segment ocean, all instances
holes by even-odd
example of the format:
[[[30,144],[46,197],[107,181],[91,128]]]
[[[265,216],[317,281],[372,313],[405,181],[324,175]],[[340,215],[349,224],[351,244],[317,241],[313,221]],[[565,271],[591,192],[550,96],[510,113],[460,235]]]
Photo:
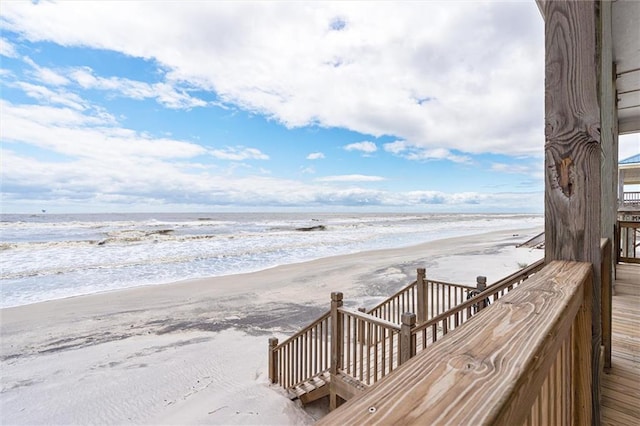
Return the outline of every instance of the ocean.
[[[34,215],[0,214],[0,309],[61,298],[138,286],[159,284],[188,279],[252,272],[281,265],[376,249],[405,247],[443,238],[481,233],[505,229],[543,226],[542,215],[510,214],[396,214],[314,213],[222,213],[46,214]]]

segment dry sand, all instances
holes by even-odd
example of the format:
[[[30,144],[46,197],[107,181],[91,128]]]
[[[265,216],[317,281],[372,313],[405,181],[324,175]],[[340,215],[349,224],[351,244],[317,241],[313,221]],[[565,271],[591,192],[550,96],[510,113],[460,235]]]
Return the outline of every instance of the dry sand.
[[[343,291],[346,306],[370,307],[415,279],[416,267],[426,267],[428,278],[472,285],[477,275],[487,275],[489,284],[542,257],[542,251],[514,247],[542,230],[529,228],[435,241],[413,247],[367,252],[278,267],[254,273],[180,282],[77,297],[0,310],[1,366],[0,424],[311,424],[315,419],[275,387],[270,387],[267,378],[267,341],[270,336],[283,338],[327,310],[331,291]]]

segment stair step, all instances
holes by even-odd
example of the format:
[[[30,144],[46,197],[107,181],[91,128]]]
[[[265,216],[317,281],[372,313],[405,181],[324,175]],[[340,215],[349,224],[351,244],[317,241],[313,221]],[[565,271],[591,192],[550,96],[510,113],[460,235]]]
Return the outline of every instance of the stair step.
[[[319,375],[313,377],[304,382],[301,383],[292,388],[288,389],[290,399],[296,399],[321,387],[328,384],[330,376],[329,372],[324,372]]]

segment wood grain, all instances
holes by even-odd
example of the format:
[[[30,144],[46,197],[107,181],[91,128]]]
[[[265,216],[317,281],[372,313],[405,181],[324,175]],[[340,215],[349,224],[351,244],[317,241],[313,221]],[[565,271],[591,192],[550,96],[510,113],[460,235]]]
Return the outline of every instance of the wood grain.
[[[592,288],[592,331],[593,419],[599,419],[599,359],[601,340],[600,286],[601,280],[600,240],[601,236],[601,113],[599,105],[598,73],[600,62],[601,48],[598,44],[599,26],[599,1],[590,0],[581,2],[547,1],[542,5],[545,22],[545,248],[545,260],[572,260],[589,262],[594,265]]]
[[[443,338],[429,350],[422,352],[359,396],[319,421],[318,425],[341,424],[516,424],[524,422],[552,365],[555,361],[561,344],[566,339],[584,297],[583,290],[591,274],[591,266],[584,263],[557,261],[550,264],[519,287],[518,291],[511,292],[480,313],[477,319],[461,326]]]
[[[603,424],[620,426],[625,425],[634,426],[640,423],[640,297],[626,294],[617,294],[612,297],[612,348],[611,367],[608,373],[602,376],[602,418]],[[618,268],[624,271],[617,275],[627,278],[629,274],[628,270],[636,270],[640,275],[640,265],[618,265]],[[636,281],[640,286],[640,278]]]

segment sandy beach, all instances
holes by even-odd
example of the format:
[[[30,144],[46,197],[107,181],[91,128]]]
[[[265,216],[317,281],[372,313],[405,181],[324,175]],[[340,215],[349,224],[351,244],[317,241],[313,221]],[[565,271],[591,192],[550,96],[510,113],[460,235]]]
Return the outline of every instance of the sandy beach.
[[[539,232],[540,228],[528,228],[434,241],[414,247],[366,252],[277,267],[254,273],[179,282],[76,297],[0,310],[0,321],[2,388],[0,400],[0,424],[311,424],[316,414],[304,411],[277,388],[269,385],[267,377],[267,341],[270,336],[284,338],[328,309],[331,291],[344,292],[345,305],[370,307],[415,279],[416,268],[424,266],[432,279],[473,285],[477,275],[485,275],[491,283],[543,257],[543,251],[514,247]]]

